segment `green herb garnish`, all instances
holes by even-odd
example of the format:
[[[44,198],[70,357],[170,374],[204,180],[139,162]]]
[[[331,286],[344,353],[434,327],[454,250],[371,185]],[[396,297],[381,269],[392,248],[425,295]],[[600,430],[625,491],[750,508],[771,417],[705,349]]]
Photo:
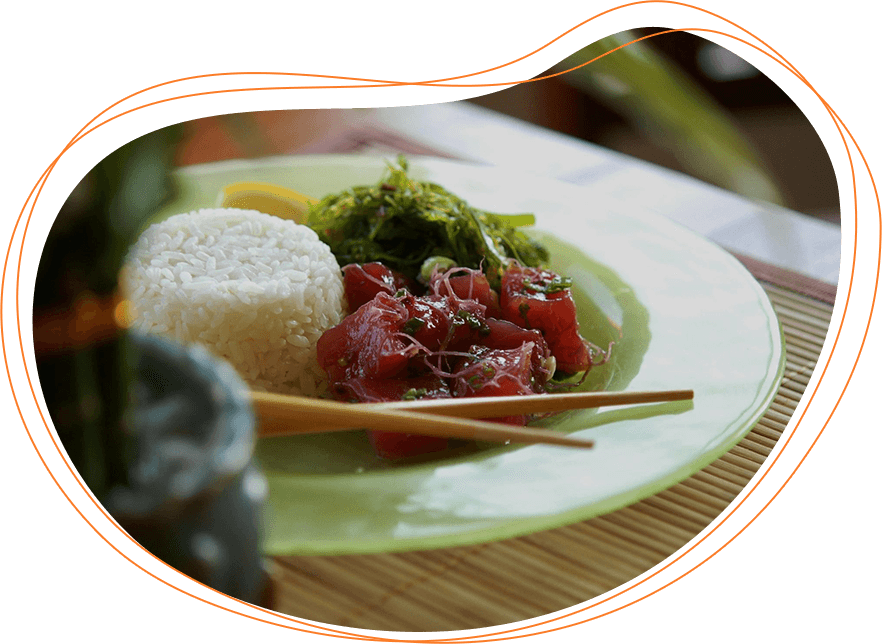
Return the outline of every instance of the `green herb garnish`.
[[[416,400],[421,398],[427,395],[427,389],[423,388],[418,389],[412,388],[405,392],[402,396],[402,400],[407,401]]]
[[[545,288],[544,292],[547,294],[558,292],[571,288],[572,284],[572,278],[559,276],[556,276]]]
[[[572,279],[567,277],[556,276],[546,284],[537,284],[526,278],[523,282],[524,291],[539,292],[546,294],[550,294],[566,290],[572,286]]]
[[[358,186],[337,194],[327,196],[309,208],[307,223],[331,249],[341,265],[379,261],[413,279],[417,278],[425,260],[433,256],[448,258],[458,266],[483,269],[491,283],[496,286],[507,259],[512,258],[527,266],[538,266],[548,261],[548,250],[516,228],[534,223],[533,215],[501,215],[476,209],[438,185],[409,178],[406,159],[399,155],[397,168],[390,164],[382,180],[373,186]]]
[[[475,329],[480,329],[483,323],[472,313],[465,310],[460,310],[455,314],[455,318],[463,320],[470,328]]]
[[[485,363],[481,364],[481,373],[473,375],[467,379],[467,382],[471,388],[476,390],[481,388],[496,375],[496,370],[492,365]]]
[[[422,319],[416,317],[412,317],[406,321],[402,328],[403,332],[407,334],[412,334],[416,332],[423,327],[426,323],[426,321]]]

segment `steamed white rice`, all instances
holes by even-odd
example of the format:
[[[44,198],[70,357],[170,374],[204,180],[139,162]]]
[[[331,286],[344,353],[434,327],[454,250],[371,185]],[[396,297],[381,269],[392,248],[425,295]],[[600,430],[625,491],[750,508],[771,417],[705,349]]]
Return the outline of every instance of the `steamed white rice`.
[[[184,343],[199,342],[217,355],[227,359],[253,388],[274,392],[313,395],[322,394],[326,377],[316,361],[316,342],[324,331],[340,322],[344,313],[342,274],[337,262],[327,245],[308,227],[252,210],[226,209],[205,209],[175,216],[147,228],[130,251],[123,272],[123,287],[137,312],[133,328],[149,333],[161,333]]]

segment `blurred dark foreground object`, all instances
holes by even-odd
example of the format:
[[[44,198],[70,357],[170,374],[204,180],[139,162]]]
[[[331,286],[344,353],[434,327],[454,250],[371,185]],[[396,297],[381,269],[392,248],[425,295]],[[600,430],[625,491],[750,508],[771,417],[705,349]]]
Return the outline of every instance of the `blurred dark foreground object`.
[[[127,464],[128,484],[112,488],[105,504],[109,512],[142,546],[193,578],[235,597],[258,603],[265,587],[260,554],[261,538],[259,513],[266,497],[266,480],[251,462],[255,437],[255,422],[246,385],[230,365],[214,357],[199,346],[186,347],[160,337],[131,333],[130,338],[140,354],[133,390],[133,399],[127,411],[124,426],[134,446],[135,459]]]
[[[245,385],[228,366],[198,350],[189,350],[168,341],[139,337],[127,331],[127,304],[118,291],[118,275],[126,254],[147,220],[174,194],[169,172],[180,131],[177,127],[157,131],[126,144],[99,163],[75,188],[52,225],[38,268],[34,297],[34,342],[39,378],[49,412],[67,455],[90,490],[127,532],[149,551],[178,570],[226,594],[253,603],[264,603],[266,583],[260,559],[259,513],[266,482],[251,463],[255,420],[241,390]]]

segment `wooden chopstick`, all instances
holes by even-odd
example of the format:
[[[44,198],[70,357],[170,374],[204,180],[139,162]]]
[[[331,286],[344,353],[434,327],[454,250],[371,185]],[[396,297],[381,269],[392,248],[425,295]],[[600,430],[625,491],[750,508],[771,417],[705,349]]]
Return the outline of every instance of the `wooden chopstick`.
[[[551,431],[518,427],[469,419],[462,419],[396,409],[378,409],[374,405],[343,403],[325,400],[256,392],[252,392],[252,398],[259,420],[258,435],[262,437],[332,432],[356,428],[494,442],[528,444],[551,444],[587,448],[593,447],[593,441]]]
[[[358,428],[490,441],[525,443],[547,442],[557,444],[574,444],[570,441],[561,441],[567,436],[550,431],[520,428],[494,423],[475,421],[465,422],[457,418],[481,418],[540,413],[605,406],[691,400],[694,396],[692,389],[648,392],[599,392],[552,394],[529,396],[486,397],[408,401],[384,403],[352,404],[252,391],[252,399],[260,421],[259,436],[272,436],[330,432]],[[585,441],[571,439],[582,446]]]
[[[621,405],[693,400],[694,394],[693,390],[668,390],[662,391],[628,392],[584,392],[518,396],[455,398],[390,402],[386,403],[371,403],[366,406],[383,409],[411,409],[422,413],[441,414],[446,416],[466,418],[483,418],[525,414],[534,414]]]

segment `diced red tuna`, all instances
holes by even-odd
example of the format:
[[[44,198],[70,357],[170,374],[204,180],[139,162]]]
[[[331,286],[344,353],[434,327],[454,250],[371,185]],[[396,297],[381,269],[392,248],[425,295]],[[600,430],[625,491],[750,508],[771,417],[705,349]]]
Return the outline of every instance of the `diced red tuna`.
[[[408,318],[408,311],[398,300],[384,293],[380,293],[372,301],[370,306],[364,306],[345,318],[341,323],[325,332],[317,342],[317,354],[319,365],[324,369],[332,383],[355,377],[369,377],[384,379],[397,377],[405,371],[409,360],[418,349],[401,335],[401,329]]]
[[[481,346],[473,346],[470,351],[472,356],[461,360],[455,371],[452,388],[455,397],[489,397],[536,394],[540,392],[533,377],[531,359],[534,343],[527,342],[515,349],[491,349]],[[526,416],[517,415],[487,420],[518,425],[526,425]]]
[[[532,375],[538,386],[543,386],[553,375],[555,368],[548,346],[541,332],[535,329],[526,329],[508,321],[488,317],[485,323],[489,330],[488,334],[482,338],[481,344],[491,349],[516,349],[529,342],[533,344],[531,360]]]
[[[500,312],[498,294],[492,289],[485,275],[480,271],[472,269],[453,269],[442,274],[435,275],[430,284],[432,291],[439,295],[452,295],[464,300],[474,300],[485,306],[487,317],[500,317]]]
[[[350,312],[355,312],[364,304],[373,300],[378,293],[393,295],[402,288],[412,289],[412,285],[408,278],[378,262],[372,262],[361,265],[357,264],[350,264],[343,267],[344,293]]]
[[[430,351],[450,350],[454,351],[467,349],[482,333],[486,333],[484,307],[473,300],[459,300],[452,296],[430,295],[419,297],[407,295],[400,300],[408,311],[409,316],[403,328],[404,332],[412,336],[417,342]]]
[[[502,277],[500,300],[503,318],[520,326],[541,331],[556,362],[557,369],[566,373],[576,373],[590,369],[592,362],[589,347],[580,334],[575,305],[570,288],[556,273],[545,269],[524,267],[516,262],[511,262]]]

